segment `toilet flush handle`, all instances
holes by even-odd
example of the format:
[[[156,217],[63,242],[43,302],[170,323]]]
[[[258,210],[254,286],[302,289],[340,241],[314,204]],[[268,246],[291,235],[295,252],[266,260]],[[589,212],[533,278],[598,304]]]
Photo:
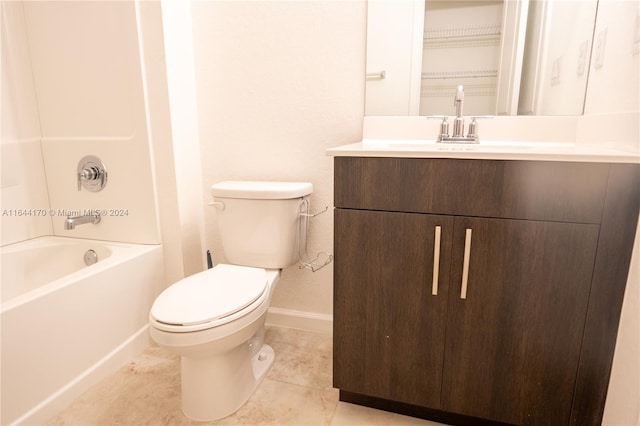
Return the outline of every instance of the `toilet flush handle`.
[[[213,202],[209,202],[208,205],[211,206],[215,207],[221,210],[223,210],[225,209],[225,205],[223,202],[219,201],[211,201]]]

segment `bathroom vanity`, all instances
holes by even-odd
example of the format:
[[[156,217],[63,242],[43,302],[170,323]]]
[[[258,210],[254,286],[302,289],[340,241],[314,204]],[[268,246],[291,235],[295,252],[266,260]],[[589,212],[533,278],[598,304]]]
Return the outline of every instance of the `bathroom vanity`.
[[[573,150],[572,157],[536,150],[508,154],[507,150],[445,148],[361,143],[328,150],[335,157],[334,314],[334,387],[339,388],[341,400],[453,424],[597,425],[601,422],[640,204],[640,166],[634,156],[602,155]]]

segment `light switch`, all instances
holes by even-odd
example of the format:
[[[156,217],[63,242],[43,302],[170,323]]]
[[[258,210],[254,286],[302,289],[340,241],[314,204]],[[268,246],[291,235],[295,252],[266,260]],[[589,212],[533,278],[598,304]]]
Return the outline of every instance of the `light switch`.
[[[588,50],[589,42],[590,41],[586,40],[579,46],[577,65],[576,73],[579,77],[584,74]]]
[[[597,69],[603,66],[604,57],[606,42],[607,28],[605,28],[599,32],[596,39],[595,43],[594,60],[594,68]]]

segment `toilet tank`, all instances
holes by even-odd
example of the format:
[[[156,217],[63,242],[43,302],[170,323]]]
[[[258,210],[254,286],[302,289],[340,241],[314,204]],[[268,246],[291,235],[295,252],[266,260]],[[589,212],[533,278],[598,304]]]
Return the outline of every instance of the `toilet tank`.
[[[309,196],[313,190],[312,183],[300,182],[232,181],[226,181],[212,185],[211,192],[216,210],[218,229],[227,262],[232,264],[273,269],[285,268],[299,261],[299,248],[304,252],[306,241],[306,223],[308,218],[300,215],[301,211],[307,211],[309,207]]]

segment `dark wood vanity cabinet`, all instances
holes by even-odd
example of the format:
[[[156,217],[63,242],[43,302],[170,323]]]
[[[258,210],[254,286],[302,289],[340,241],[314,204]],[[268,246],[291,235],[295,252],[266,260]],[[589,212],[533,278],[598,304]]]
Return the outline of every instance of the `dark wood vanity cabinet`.
[[[341,399],[451,423],[476,424],[482,420],[498,424],[539,425],[600,424],[640,202],[640,171],[638,165],[517,161],[335,157],[334,375],[334,386],[341,390]]]
[[[442,380],[447,308],[447,285],[440,285],[437,298],[432,296],[434,229],[438,225],[445,229],[445,236],[441,240],[441,252],[450,252],[453,217],[422,214],[335,209],[335,273],[334,324],[334,385],[339,388],[363,394],[425,406],[434,407],[439,405]],[[448,269],[443,267],[440,276],[443,283],[447,281]]]

